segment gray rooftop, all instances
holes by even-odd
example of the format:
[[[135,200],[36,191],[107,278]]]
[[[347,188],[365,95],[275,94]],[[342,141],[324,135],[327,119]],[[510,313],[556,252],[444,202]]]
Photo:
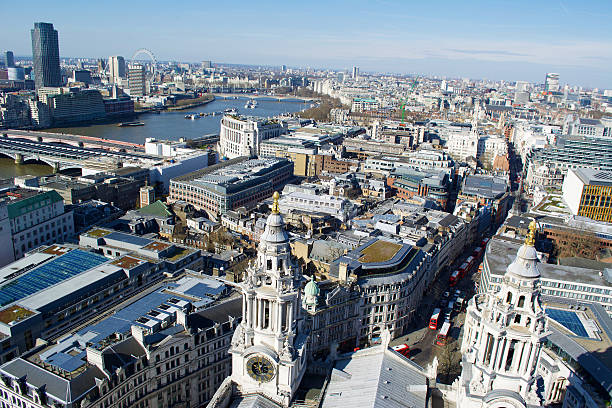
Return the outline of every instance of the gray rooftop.
[[[578,168],[572,170],[581,181],[586,184],[591,185],[608,186],[612,186],[612,171],[597,170],[592,168]]]
[[[352,353],[337,360],[334,366],[321,406],[323,408],[370,407],[385,408],[420,407],[425,408],[427,404],[427,380],[420,367],[400,354],[381,345]]]

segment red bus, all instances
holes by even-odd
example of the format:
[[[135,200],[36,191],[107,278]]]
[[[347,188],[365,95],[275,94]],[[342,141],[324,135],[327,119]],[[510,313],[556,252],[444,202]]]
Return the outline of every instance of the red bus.
[[[461,278],[460,273],[458,270],[455,270],[450,276],[449,281],[451,286],[455,286]]]
[[[468,264],[464,262],[459,268],[458,271],[459,269],[460,278],[462,278],[464,277],[466,273],[469,268],[469,266]]]
[[[402,344],[400,345],[399,345],[392,347],[394,351],[395,351],[401,354],[407,358],[411,357],[410,356],[410,347],[406,344]]]
[[[482,240],[481,245],[482,248],[485,249],[490,239],[488,238],[486,238]]]
[[[472,267],[475,260],[476,259],[472,256],[469,256],[465,261],[468,265],[467,271],[468,270]]]
[[[450,322],[445,322],[442,326],[442,327],[436,338],[436,344],[441,346],[446,344],[448,336],[450,329]]]
[[[473,252],[473,254],[474,258],[478,260],[482,254],[482,247],[477,247]]]
[[[436,330],[438,326],[438,323],[440,319],[440,310],[439,308],[435,308],[432,315],[430,319],[429,328],[433,330]]]

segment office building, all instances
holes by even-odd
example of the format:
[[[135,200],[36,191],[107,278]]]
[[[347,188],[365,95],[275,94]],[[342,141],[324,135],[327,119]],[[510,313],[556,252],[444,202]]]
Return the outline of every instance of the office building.
[[[368,98],[354,98],[351,105],[351,112],[361,112],[374,111],[379,109],[380,105],[378,101],[374,99]]]
[[[74,230],[73,211],[66,211],[64,207],[64,199],[55,191],[42,192],[35,190],[18,188],[4,194],[10,225],[10,232],[12,237],[13,259],[2,259],[0,264],[5,265],[11,261],[22,258],[25,254],[41,245],[46,245],[56,242],[62,242],[72,237]],[[9,241],[4,243],[9,246]]]
[[[202,61],[201,65],[203,69],[208,69],[212,68],[212,62],[209,60],[206,60]]]
[[[559,74],[557,73],[547,73],[546,75],[544,87],[546,92],[558,92],[559,90]]]
[[[317,193],[298,188],[291,192],[291,187],[297,187],[292,185],[286,185],[281,201],[281,206],[283,214],[294,213],[299,213],[310,214],[317,213],[330,215],[336,218],[342,222],[346,222],[357,214],[357,208],[351,201],[344,198],[326,194],[317,194]]]
[[[6,51],[5,54],[5,63],[7,68],[15,67],[14,55],[12,51]]]
[[[130,66],[128,74],[128,78],[129,92],[131,97],[141,97],[146,95],[146,84],[145,67],[137,64]]]
[[[81,82],[87,85],[91,84],[92,83],[91,72],[87,70],[76,70],[74,71],[73,72],[73,79],[72,77],[73,82]]]
[[[255,117],[250,117],[226,114],[222,117],[220,131],[218,146],[219,156],[231,159],[243,156],[252,157],[260,154],[260,145],[262,141],[279,136],[286,133],[286,129],[282,124],[275,120],[271,120]]]
[[[139,298],[134,298],[115,310],[113,314],[104,318],[95,316],[77,331],[64,336],[61,340],[44,346],[29,354],[13,360],[0,367],[0,372],[5,380],[0,387],[0,400],[5,406],[50,407],[109,407],[204,406],[231,371],[231,363],[227,351],[241,312],[241,299],[220,282],[208,277],[189,274],[175,282],[168,282]]]
[[[560,265],[544,263],[540,263],[538,267],[540,274],[541,293],[547,298],[570,303],[584,301],[595,302],[603,306],[606,311],[612,316],[612,277],[604,274],[599,270],[590,268],[586,265],[580,266]],[[520,239],[516,237],[509,237],[504,234],[492,237],[487,246],[483,260],[483,264],[481,280],[478,290],[479,292],[494,291],[498,290],[503,280],[504,272],[504,265],[508,264],[520,245]],[[547,228],[543,226],[538,228]]]
[[[7,69],[8,75],[8,79],[11,80],[17,81],[21,81],[25,80],[25,72],[23,68],[21,67],[10,67]]]
[[[34,24],[34,28],[31,32],[33,59],[33,72],[36,90],[43,87],[58,87],[62,86],[62,78],[60,68],[58,33],[53,27],[53,24],[39,22]]]
[[[408,167],[399,167],[390,172],[387,178],[387,185],[395,192],[397,197],[405,200],[409,200],[416,196],[420,196],[425,198],[429,198],[435,201],[444,209],[448,207],[451,188],[452,186],[449,175],[446,171],[436,169],[419,171]]]
[[[293,163],[285,159],[268,158],[252,159],[242,157],[232,160],[226,161],[208,168],[171,179],[169,200],[186,202],[201,210],[205,211],[214,219],[228,211],[241,207],[251,208],[263,200],[270,197],[274,191],[280,190],[293,178]]]
[[[506,218],[510,205],[511,198],[508,182],[504,179],[499,177],[484,175],[468,175],[465,179],[457,197],[457,204],[466,201],[472,202],[483,206],[487,206],[491,209],[492,225],[495,227],[501,224]]]
[[[353,80],[357,80],[359,77],[359,67],[355,66],[352,69],[352,78]]]
[[[126,66],[124,58],[121,56],[111,56],[108,60],[108,70],[110,78],[110,83],[114,84],[118,84],[121,79],[126,77]]]
[[[605,118],[598,119],[583,118],[569,119],[564,125],[564,133],[570,136],[582,136],[587,137],[612,139],[612,118]]]
[[[593,219],[599,221],[612,222],[612,171],[603,171],[586,168],[579,168],[575,169],[569,169],[563,183],[563,199],[567,205],[572,214]]]
[[[52,121],[54,125],[61,125],[103,119],[106,115],[103,99],[100,91],[93,89],[65,88],[59,88],[60,93],[48,95],[46,99]]]

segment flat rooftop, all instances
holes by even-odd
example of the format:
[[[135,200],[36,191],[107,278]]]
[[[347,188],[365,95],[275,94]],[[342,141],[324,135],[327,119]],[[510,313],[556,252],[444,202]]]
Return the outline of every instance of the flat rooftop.
[[[56,367],[67,373],[75,372],[87,365],[86,358],[86,346],[104,347],[131,333],[131,326],[136,325],[153,331],[160,330],[162,323],[175,321],[177,311],[185,308],[190,304],[197,309],[211,305],[227,288],[223,283],[209,277],[187,276],[176,282],[163,284],[156,289],[124,306],[115,309],[113,313],[98,322],[99,316],[95,317],[91,324],[74,333],[65,336],[33,358],[42,362]],[[183,330],[182,326],[174,326],[176,330]]]
[[[508,187],[504,179],[498,177],[483,175],[468,175],[462,188],[461,194],[475,195],[479,197],[493,199],[501,197],[506,191]]]
[[[572,170],[580,180],[584,183],[588,185],[607,186],[612,186],[612,171],[597,170],[590,168],[578,168]]]
[[[32,295],[80,274],[104,263],[108,261],[104,256],[78,249],[73,250],[50,260],[39,266],[11,280],[0,283],[0,306],[4,306],[11,303]]]

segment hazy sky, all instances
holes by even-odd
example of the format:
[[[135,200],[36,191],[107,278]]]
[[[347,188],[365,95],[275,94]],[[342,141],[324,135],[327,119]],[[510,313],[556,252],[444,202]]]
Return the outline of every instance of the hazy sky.
[[[13,50],[16,55],[31,55],[30,31],[35,21],[51,22],[59,32],[61,57],[106,57],[110,55],[122,55],[129,59],[137,48],[148,48],[161,60],[198,61],[210,59],[214,62],[342,68],[358,65],[362,71],[393,72],[542,82],[546,72],[560,72],[560,82],[589,87],[612,88],[612,0],[591,1],[587,0],[561,1],[534,0],[444,1],[386,0],[354,1],[272,1],[260,0],[240,1],[105,1],[29,1],[25,2],[1,2],[0,11],[3,16],[0,26],[0,48]]]

